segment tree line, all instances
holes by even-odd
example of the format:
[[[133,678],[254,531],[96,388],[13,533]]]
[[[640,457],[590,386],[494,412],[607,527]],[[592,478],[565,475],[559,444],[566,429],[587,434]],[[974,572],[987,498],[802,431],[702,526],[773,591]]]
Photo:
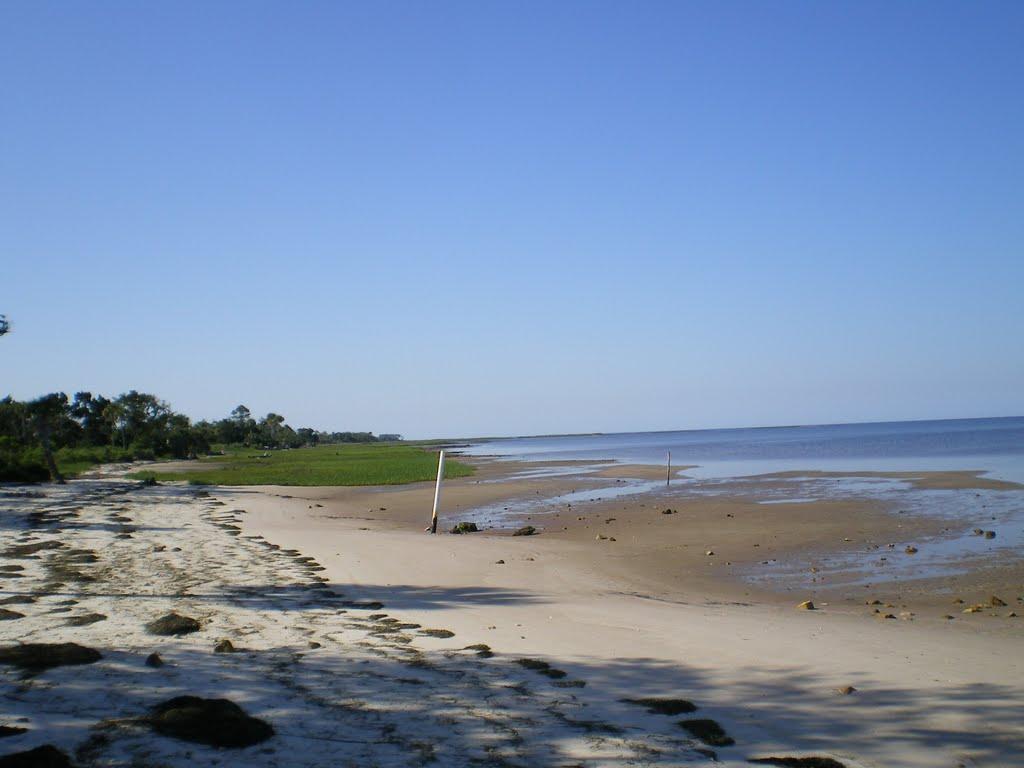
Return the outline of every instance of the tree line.
[[[193,422],[188,416],[174,411],[169,404],[156,396],[133,390],[113,398],[80,391],[71,398],[61,392],[48,394],[30,401],[18,401],[9,396],[0,401],[0,481],[33,482],[49,479],[63,481],[60,465],[76,467],[105,462],[163,458],[193,458],[210,453],[214,446],[241,445],[268,449],[295,448],[327,443],[393,441],[402,439],[398,434],[374,435],[368,432],[325,432],[306,427],[293,429],[280,414],[269,413],[261,419],[254,418],[247,406],[239,405],[225,419]]]

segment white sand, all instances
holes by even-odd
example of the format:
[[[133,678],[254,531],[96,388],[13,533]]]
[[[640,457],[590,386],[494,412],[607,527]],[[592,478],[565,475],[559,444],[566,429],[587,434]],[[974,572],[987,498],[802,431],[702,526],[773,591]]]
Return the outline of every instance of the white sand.
[[[588,683],[584,693],[591,711],[618,721],[617,699],[626,696],[681,696],[701,705],[700,715],[717,718],[736,739],[736,746],[717,750],[721,758],[736,760],[771,754],[823,754],[866,766],[1007,766],[1024,764],[1024,731],[1019,711],[1024,698],[1024,645],[1019,632],[929,621],[877,620],[820,610],[809,612],[769,605],[717,604],[713,595],[690,604],[641,597],[642,585],[626,583],[574,553],[570,542],[483,534],[430,537],[407,530],[363,530],[369,522],[321,518],[302,501],[247,494],[237,502],[249,509],[244,528],[317,557],[331,582],[364,599],[380,600],[404,619],[453,629],[459,644],[485,642],[504,655],[542,657]],[[835,690],[851,684],[858,691],[843,696]]]

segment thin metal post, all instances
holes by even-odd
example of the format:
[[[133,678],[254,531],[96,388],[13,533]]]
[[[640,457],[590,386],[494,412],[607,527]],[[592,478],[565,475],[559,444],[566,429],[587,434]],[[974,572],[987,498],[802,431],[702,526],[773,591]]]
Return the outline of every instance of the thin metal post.
[[[671,451],[667,451],[667,467],[666,482],[666,486],[670,486],[671,472]]]
[[[441,450],[439,453],[438,470],[433,504],[432,519],[430,529],[430,534],[436,534],[440,501],[441,487],[444,473],[445,451]]]

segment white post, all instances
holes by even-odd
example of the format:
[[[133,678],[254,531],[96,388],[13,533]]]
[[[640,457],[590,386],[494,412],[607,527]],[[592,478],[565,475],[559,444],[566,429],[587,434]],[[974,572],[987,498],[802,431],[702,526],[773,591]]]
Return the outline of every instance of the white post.
[[[667,467],[666,482],[666,486],[670,486],[671,472],[671,451],[668,451],[667,456]]]
[[[438,470],[435,489],[431,526],[429,530],[432,534],[436,534],[438,519],[441,487],[444,471],[445,451],[441,450],[439,453]]]

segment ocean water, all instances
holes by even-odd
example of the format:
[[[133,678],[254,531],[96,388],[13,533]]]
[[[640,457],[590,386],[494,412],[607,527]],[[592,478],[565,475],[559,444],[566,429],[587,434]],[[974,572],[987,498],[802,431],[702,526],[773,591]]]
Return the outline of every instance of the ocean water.
[[[685,474],[697,478],[738,477],[793,470],[858,471],[893,471],[982,470],[991,477],[1024,483],[1024,417],[995,418],[827,425],[508,438],[475,442],[459,451],[468,455],[491,455],[520,460],[609,460],[631,463],[664,464],[670,450],[674,466],[697,465]]]
[[[668,504],[685,498],[727,495],[765,504],[809,503],[829,499],[873,499],[898,513],[948,521],[942,534],[921,540],[891,542],[892,547],[864,546],[813,558],[814,572],[807,558],[766,562],[746,575],[750,580],[792,587],[811,586],[827,575],[831,583],[851,585],[955,575],[1000,556],[1020,557],[1024,551],[1024,489],[971,489],[925,490],[899,478],[802,474],[818,470],[848,472],[979,470],[989,477],[1024,483],[1024,417],[982,419],[539,437],[479,441],[459,450],[465,454],[527,461],[570,460],[593,462],[569,467],[524,467],[523,478],[578,474],[580,486],[571,492],[491,505],[471,511],[469,517],[486,526],[509,527],[526,517],[543,524],[544,514],[600,500],[646,495]],[[661,480],[599,478],[593,473],[611,462],[663,464],[670,450],[674,467],[688,466],[676,472],[670,488]],[[759,475],[785,471],[795,475],[767,483]],[[920,550],[912,558],[902,553],[910,543]],[[976,535],[978,529],[994,531],[994,539]]]

